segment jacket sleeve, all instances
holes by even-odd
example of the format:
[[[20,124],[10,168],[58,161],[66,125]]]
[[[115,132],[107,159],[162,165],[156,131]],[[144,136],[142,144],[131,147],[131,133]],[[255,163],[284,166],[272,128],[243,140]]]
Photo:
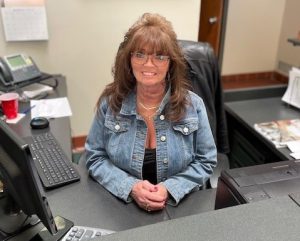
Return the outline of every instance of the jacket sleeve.
[[[194,133],[194,149],[195,151],[193,160],[189,164],[186,169],[179,173],[175,175],[170,177],[162,183],[166,186],[166,187],[171,197],[167,202],[171,205],[177,205],[184,196],[194,190],[199,190],[199,187],[203,186],[209,178],[213,172],[213,168],[215,167],[217,162],[216,158],[217,152],[213,136],[211,131],[204,104],[201,99],[200,104],[200,110],[197,111],[198,115],[198,129]]]
[[[107,107],[105,103],[101,103],[101,104],[95,116],[85,144],[86,154],[86,165],[89,172],[90,176],[94,179],[110,192],[114,195],[126,202],[131,202],[132,198],[129,195],[133,186],[138,180],[134,177],[130,175],[116,166],[110,161],[105,148],[104,128],[105,114]]]

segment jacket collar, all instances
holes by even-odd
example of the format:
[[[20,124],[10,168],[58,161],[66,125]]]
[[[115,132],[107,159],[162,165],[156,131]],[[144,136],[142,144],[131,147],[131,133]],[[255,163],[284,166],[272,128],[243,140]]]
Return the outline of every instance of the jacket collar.
[[[137,115],[136,104],[136,90],[132,91],[125,97],[125,98],[122,103],[122,108],[121,106],[120,114],[125,115]],[[158,110],[158,114],[160,114],[167,104],[169,102],[171,93],[171,86],[169,85],[168,89],[160,105]]]

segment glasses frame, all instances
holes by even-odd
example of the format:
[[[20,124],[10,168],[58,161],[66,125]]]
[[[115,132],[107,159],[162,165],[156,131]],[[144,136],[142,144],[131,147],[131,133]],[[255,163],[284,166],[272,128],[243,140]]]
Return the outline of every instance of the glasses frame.
[[[147,63],[149,59],[149,57],[151,57],[151,61],[155,66],[160,67],[166,66],[170,59],[170,56],[166,55],[154,54],[148,54],[138,51],[133,51],[135,52],[131,52],[131,58],[134,63],[139,65],[143,65]],[[140,57],[137,56],[140,55]]]

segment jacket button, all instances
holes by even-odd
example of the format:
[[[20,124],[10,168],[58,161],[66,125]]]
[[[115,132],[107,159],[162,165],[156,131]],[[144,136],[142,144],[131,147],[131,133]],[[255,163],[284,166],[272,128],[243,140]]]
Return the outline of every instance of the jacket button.
[[[164,158],[163,162],[164,164],[168,164],[168,162],[167,158]]]
[[[159,119],[160,117],[160,120],[164,120],[165,118],[165,116],[164,115],[160,115]]]
[[[116,131],[120,130],[120,125],[118,124],[116,124],[114,128],[116,129],[114,130],[118,130]]]
[[[166,136],[161,136],[160,140],[163,142],[166,141]]]
[[[189,129],[186,127],[184,127],[183,131],[184,133],[188,133]]]

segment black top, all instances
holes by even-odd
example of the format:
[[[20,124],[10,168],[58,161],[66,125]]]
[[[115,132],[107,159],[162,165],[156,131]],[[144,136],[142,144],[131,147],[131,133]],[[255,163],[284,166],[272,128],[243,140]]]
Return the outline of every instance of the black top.
[[[147,149],[146,147],[145,152],[143,166],[143,180],[147,180],[151,183],[153,184],[157,184],[156,165],[156,149]]]

